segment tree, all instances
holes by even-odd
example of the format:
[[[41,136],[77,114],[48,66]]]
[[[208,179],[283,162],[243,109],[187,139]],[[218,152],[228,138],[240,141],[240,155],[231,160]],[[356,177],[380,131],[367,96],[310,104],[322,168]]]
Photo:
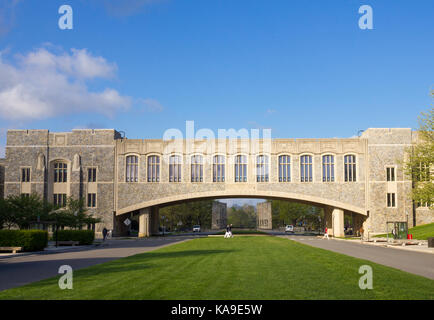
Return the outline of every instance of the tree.
[[[419,121],[419,127],[417,131],[418,136],[416,144],[407,150],[408,157],[404,164],[404,171],[411,179],[413,183],[412,194],[412,198],[415,202],[424,204],[427,203],[432,209],[434,205],[434,192],[433,175],[434,155],[434,108],[432,107],[429,111],[420,115],[418,119]],[[430,93],[434,98],[434,90]]]
[[[10,195],[6,200],[6,215],[8,220],[9,228],[13,225],[17,225],[21,229],[26,229],[30,227],[32,223],[35,223],[45,213],[44,208],[43,202],[38,194],[34,194],[26,195],[22,194],[18,195]]]
[[[65,208],[59,206],[50,212],[49,216],[49,220],[55,221],[58,226],[64,226],[73,228],[77,229],[77,228],[81,229],[85,225],[101,222],[101,218],[95,218],[91,215],[87,214],[87,210],[85,206],[85,202],[84,198],[79,199],[75,199],[68,196]]]

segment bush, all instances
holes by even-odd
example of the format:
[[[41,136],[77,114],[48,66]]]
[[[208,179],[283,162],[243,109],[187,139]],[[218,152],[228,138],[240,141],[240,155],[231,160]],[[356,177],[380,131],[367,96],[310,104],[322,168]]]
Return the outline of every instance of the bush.
[[[47,246],[48,242],[48,232],[41,230],[0,230],[0,246],[9,247],[23,247],[23,251],[38,251],[42,250]]]
[[[59,241],[79,241],[79,245],[89,245],[93,243],[95,235],[93,230],[58,230],[57,239]],[[53,240],[55,240],[55,233],[53,233]]]

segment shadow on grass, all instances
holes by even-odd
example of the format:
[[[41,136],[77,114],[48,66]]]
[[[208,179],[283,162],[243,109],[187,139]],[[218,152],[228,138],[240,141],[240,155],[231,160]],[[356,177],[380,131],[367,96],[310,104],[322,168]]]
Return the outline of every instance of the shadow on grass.
[[[98,274],[107,273],[123,272],[138,271],[151,268],[155,268],[158,263],[165,263],[160,259],[169,259],[176,258],[178,259],[195,257],[211,255],[234,252],[238,250],[187,250],[183,251],[163,252],[151,252],[143,253],[128,257],[113,261],[103,264],[94,266],[88,269],[84,269],[80,271],[80,276],[84,277],[91,276]]]

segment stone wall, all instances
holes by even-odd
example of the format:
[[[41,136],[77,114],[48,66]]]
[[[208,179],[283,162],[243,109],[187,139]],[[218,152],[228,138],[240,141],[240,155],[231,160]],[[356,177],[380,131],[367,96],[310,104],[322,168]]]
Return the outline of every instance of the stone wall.
[[[410,198],[411,182],[403,175],[402,164],[407,150],[416,139],[416,135],[409,129],[368,129],[360,137],[345,139],[282,139],[264,140],[260,139],[240,140],[227,139],[219,140],[142,140],[121,138],[119,133],[114,130],[74,130],[70,132],[50,132],[46,130],[9,130],[7,135],[6,158],[0,160],[0,191],[4,172],[4,195],[35,192],[49,201],[53,201],[53,193],[63,193],[75,197],[86,197],[88,193],[97,193],[97,206],[88,210],[103,221],[96,229],[98,233],[103,228],[116,229],[120,221],[114,219],[114,214],[120,215],[163,204],[174,203],[194,198],[214,198],[237,197],[268,198],[294,200],[312,204],[325,208],[337,208],[345,210],[345,214],[358,213],[357,224],[372,233],[384,232],[387,221],[409,221],[409,225],[433,222],[433,212],[425,208],[414,209]],[[160,182],[147,182],[147,160],[150,155],[160,155]],[[182,160],[182,176],[180,182],[169,182],[169,156],[178,154]],[[300,159],[302,155],[312,155],[313,182],[300,182]],[[234,162],[237,155],[245,155],[247,159],[247,182],[235,183]],[[191,182],[191,157],[198,154],[203,156],[203,182]],[[213,159],[215,155],[225,155],[225,182],[213,182]],[[356,182],[344,182],[344,159],[346,155],[356,155]],[[68,183],[53,183],[53,165],[57,160],[68,164]],[[138,182],[126,182],[126,158],[135,154],[138,158]],[[334,156],[334,182],[323,182],[322,158],[325,154]],[[256,178],[257,168],[256,160],[258,155],[268,155],[268,181],[258,183]],[[278,162],[281,155],[291,156],[290,181],[280,183]],[[21,183],[21,170],[24,166],[31,169],[31,182]],[[396,178],[393,182],[386,181],[386,170],[388,166],[395,168]],[[387,207],[386,194],[396,193],[396,206],[392,208]],[[88,168],[97,168],[97,183],[88,182]]]
[[[96,231],[100,232],[103,228],[112,229],[114,216],[114,183],[115,161],[115,140],[120,135],[114,130],[75,130],[63,133],[51,133],[47,130],[8,130],[5,165],[7,169],[5,176],[5,195],[24,193],[36,193],[48,201],[53,201],[53,193],[64,193],[75,198],[87,198],[89,183],[87,182],[88,168],[93,167],[97,168],[97,181],[94,185],[95,193],[97,193],[97,208],[88,208],[89,212],[102,219],[102,223],[96,225]],[[68,167],[68,178],[66,183],[53,183],[53,164],[58,161],[66,163]],[[27,183],[21,182],[21,170],[24,166],[30,168],[31,181]]]

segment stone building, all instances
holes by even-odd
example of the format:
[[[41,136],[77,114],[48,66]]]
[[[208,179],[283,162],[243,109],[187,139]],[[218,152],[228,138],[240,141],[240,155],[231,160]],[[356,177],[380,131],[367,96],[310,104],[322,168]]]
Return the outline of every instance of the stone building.
[[[260,229],[271,230],[272,228],[272,209],[271,202],[263,202],[257,204],[257,228]]]
[[[2,194],[37,193],[49,201],[62,204],[67,196],[85,198],[89,211],[102,219],[95,231],[100,232],[103,227],[114,230],[114,234],[123,234],[126,229],[124,222],[127,217],[139,223],[139,236],[147,236],[158,231],[159,222],[158,207],[191,199],[212,199],[238,197],[245,198],[284,199],[311,204],[324,208],[328,228],[336,237],[343,234],[344,215],[351,215],[358,225],[372,233],[385,232],[387,220],[409,221],[409,226],[433,222],[433,212],[425,207],[416,207],[410,198],[411,181],[404,176],[401,163],[404,159],[406,149],[416,142],[417,135],[409,129],[368,129],[359,137],[343,139],[207,139],[203,140],[183,139],[166,140],[128,139],[115,130],[103,129],[81,129],[70,132],[50,132],[46,130],[9,130],[7,134],[6,157],[0,160],[0,187],[3,178]]]
[[[212,205],[212,220],[211,229],[216,230],[224,229],[227,225],[227,204],[225,203],[214,201]]]

